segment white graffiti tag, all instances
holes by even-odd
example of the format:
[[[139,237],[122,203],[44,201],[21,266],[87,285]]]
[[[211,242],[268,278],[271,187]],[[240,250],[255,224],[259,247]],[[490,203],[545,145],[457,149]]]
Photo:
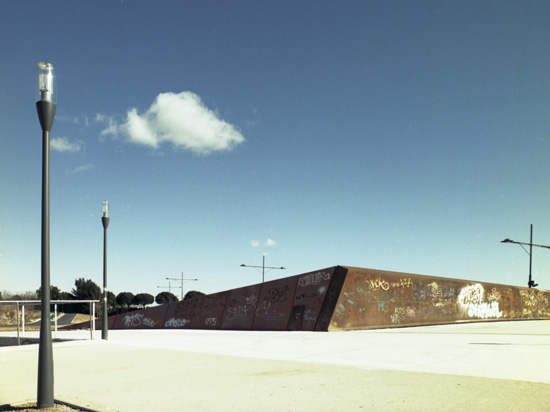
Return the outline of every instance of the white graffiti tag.
[[[180,319],[172,318],[165,322],[165,327],[169,327],[178,328],[184,327],[186,324],[190,322],[191,321],[183,318]]]
[[[472,303],[477,304],[481,303],[483,299],[483,294],[484,290],[482,285],[478,283],[474,285],[463,288],[460,293],[458,297],[458,301],[463,305],[467,305]]]
[[[302,287],[312,285],[317,285],[323,281],[324,280],[329,280],[330,278],[330,273],[322,272],[318,272],[316,273],[308,274],[303,276],[298,279],[298,286]]]

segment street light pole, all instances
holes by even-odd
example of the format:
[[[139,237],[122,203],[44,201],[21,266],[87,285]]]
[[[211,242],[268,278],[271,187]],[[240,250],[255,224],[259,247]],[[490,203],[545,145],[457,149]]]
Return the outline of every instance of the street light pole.
[[[274,269],[287,269],[284,267],[266,267],[265,265],[265,255],[263,255],[263,261],[262,266],[257,266],[241,264],[240,266],[242,267],[261,268],[262,268],[262,283],[264,283],[265,277],[265,270],[266,268],[270,270],[269,271]]]
[[[532,288],[538,286],[532,278],[532,249],[534,245],[536,247],[550,249],[550,246],[544,245],[534,244],[532,243],[533,239],[533,226],[531,223],[530,228],[530,243],[521,242],[517,242],[507,238],[500,243],[508,243],[519,244],[525,251],[529,256],[529,277],[528,284],[529,288]],[[523,245],[529,245],[529,251],[526,250]]]
[[[184,298],[183,292],[184,290],[184,286],[183,288],[184,281],[198,281],[198,279],[187,279],[183,278],[183,273],[182,271],[181,278],[172,278],[166,277],[166,280],[181,280],[181,300],[185,299]]]
[[[42,130],[42,215],[41,238],[41,287],[42,293],[38,369],[37,404],[38,409],[54,407],[54,384],[53,357],[50,314],[50,234],[49,187],[50,133],[55,116],[56,109],[54,89],[54,81],[53,64],[41,61],[38,65],[39,71],[38,77],[39,83],[39,99],[36,103],[38,116]]]
[[[109,223],[109,212],[108,201],[103,201],[102,210],[103,214],[102,219],[102,223],[104,230],[104,242],[103,265],[103,311],[102,334],[102,339],[108,340],[108,315],[107,292],[107,230]]]

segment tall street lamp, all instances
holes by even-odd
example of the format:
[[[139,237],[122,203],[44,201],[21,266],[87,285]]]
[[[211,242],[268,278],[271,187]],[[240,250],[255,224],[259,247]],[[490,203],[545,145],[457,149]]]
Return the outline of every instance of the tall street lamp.
[[[180,280],[181,282],[181,286],[178,288],[181,288],[181,300],[185,299],[184,298],[184,293],[183,295],[184,287],[183,288],[184,281],[198,281],[198,279],[187,279],[183,278],[183,273],[182,271],[181,278],[172,278],[166,277],[166,280]]]
[[[263,255],[263,262],[262,266],[257,266],[241,264],[240,266],[242,267],[261,268],[262,268],[262,283],[264,283],[265,275],[265,269],[269,269],[268,272],[271,270],[276,269],[287,269],[284,267],[266,267],[265,264],[265,255]]]
[[[107,230],[109,223],[109,210],[108,201],[103,201],[102,209],[103,215],[101,219],[104,230],[104,240],[103,263],[103,309],[102,332],[102,339],[108,340],[108,315],[107,292]]]
[[[39,98],[36,104],[38,116],[42,130],[42,215],[41,238],[41,288],[42,292],[41,305],[41,315],[39,349],[38,370],[37,406],[41,409],[54,407],[54,383],[53,358],[50,313],[50,261],[49,188],[50,133],[56,112],[53,64],[41,61],[38,65],[38,86]]]
[[[531,223],[530,228],[530,242],[528,243],[521,242],[517,242],[507,238],[500,243],[508,243],[519,244],[526,252],[529,256],[529,274],[528,285],[530,289],[539,285],[532,280],[532,248],[533,246],[537,247],[550,249],[550,246],[534,244],[532,243],[533,237],[533,226]],[[529,251],[526,250],[523,245],[529,245]]]

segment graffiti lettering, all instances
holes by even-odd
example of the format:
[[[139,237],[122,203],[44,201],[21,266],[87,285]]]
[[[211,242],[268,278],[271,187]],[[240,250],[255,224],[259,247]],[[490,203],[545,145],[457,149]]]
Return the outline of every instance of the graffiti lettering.
[[[265,301],[260,304],[257,308],[255,312],[257,316],[263,318],[268,326],[274,326],[278,324],[283,316],[283,314],[271,309],[272,302]]]
[[[172,318],[165,322],[165,327],[172,327],[176,328],[183,327],[188,323],[191,321],[183,318],[181,319]]]
[[[460,293],[458,297],[459,302],[463,305],[473,304],[477,304],[482,303],[484,290],[482,285],[478,283],[474,285],[463,288]]]
[[[142,324],[146,326],[153,327],[157,324],[157,322],[149,318],[144,318],[142,322]]]
[[[304,319],[307,321],[314,321],[316,318],[316,311],[312,310],[306,310],[304,313]]]
[[[487,294],[487,300],[490,302],[495,301],[500,302],[502,297],[501,293],[494,288],[493,287],[491,292]]]
[[[386,302],[378,302],[378,312],[382,312],[380,311],[387,313],[389,310],[386,305]]]
[[[401,288],[407,288],[411,286],[413,284],[410,278],[408,279],[401,279],[397,282],[393,282],[389,285],[392,287],[397,288],[403,287]]]
[[[312,298],[316,297],[316,294],[313,293],[308,295],[309,294],[303,293],[301,294],[296,296],[296,300],[300,300],[308,298]]]
[[[247,305],[236,305],[238,306],[229,307],[228,310],[227,319],[230,320],[236,317],[246,317],[252,313],[251,311],[252,307],[253,306]]]
[[[380,279],[382,278],[377,278],[377,279],[373,281],[372,279],[367,280],[368,285],[371,290],[381,290],[379,289],[385,290],[389,290],[390,285],[387,281]]]
[[[286,286],[285,286],[281,288],[273,288],[268,290],[271,302],[285,302],[287,298],[287,292],[289,288],[287,284]]]
[[[256,303],[257,303],[257,297],[256,295],[252,295],[248,297],[245,297],[246,304],[248,305],[252,305]]]
[[[317,285],[323,281],[324,280],[329,280],[330,278],[330,274],[325,272],[316,272],[318,273],[308,274],[303,276],[298,279],[298,286],[303,287],[311,285]]]
[[[137,313],[133,315],[126,315],[124,318],[124,326],[127,327],[132,327],[139,326],[142,322],[143,314],[141,313]]]
[[[496,301],[489,303],[484,302],[482,303],[470,303],[468,306],[468,316],[478,318],[484,319],[491,318],[501,318],[503,313],[502,311],[499,311],[499,303]]]
[[[405,317],[405,309],[403,308],[395,308],[395,312],[392,316],[391,314],[391,319],[393,324],[400,324],[401,322]]]
[[[550,308],[548,299],[542,291],[526,290],[520,290],[521,301],[523,305],[522,314],[522,318],[544,317],[548,317]]]

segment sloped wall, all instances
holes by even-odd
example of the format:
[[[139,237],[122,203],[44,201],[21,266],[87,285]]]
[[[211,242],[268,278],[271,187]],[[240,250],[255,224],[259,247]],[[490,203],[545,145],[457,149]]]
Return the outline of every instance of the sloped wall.
[[[439,324],[469,321],[537,319],[550,319],[550,293],[534,289],[471,281],[358,268],[346,267],[347,275],[329,325],[329,331]]]
[[[550,319],[550,292],[527,288],[455,279],[341,266],[329,268],[209,295],[109,317],[109,329],[200,329],[292,331],[335,331],[495,320]],[[84,322],[79,327],[89,327],[89,322]]]
[[[164,328],[187,329],[261,330],[279,331],[294,330],[310,331],[319,330],[326,331],[345,275],[341,268],[332,267],[325,269],[214,294],[131,312],[109,317],[109,329],[149,329]],[[336,270],[337,279],[331,287]],[[323,309],[326,302],[331,309]]]

